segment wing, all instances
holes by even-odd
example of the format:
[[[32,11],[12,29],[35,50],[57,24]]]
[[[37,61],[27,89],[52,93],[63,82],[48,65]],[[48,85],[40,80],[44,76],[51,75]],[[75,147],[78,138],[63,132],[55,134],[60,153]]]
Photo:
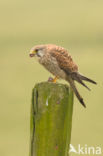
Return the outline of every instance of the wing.
[[[63,48],[57,47],[59,48],[55,48],[55,49],[51,51],[51,55],[56,58],[56,59],[58,63],[58,64],[62,70],[63,70],[68,74],[73,72],[77,72],[78,70],[78,66],[74,63],[72,58],[70,54],[69,55],[68,51]]]

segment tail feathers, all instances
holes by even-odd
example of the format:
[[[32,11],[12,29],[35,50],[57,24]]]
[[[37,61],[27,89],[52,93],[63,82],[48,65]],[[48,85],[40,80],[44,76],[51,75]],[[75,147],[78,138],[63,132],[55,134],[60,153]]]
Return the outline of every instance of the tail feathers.
[[[67,79],[67,80],[70,84],[70,85],[78,99],[83,106],[86,107],[85,103],[84,103],[83,99],[79,93],[75,85],[74,80],[70,79]]]
[[[91,89],[86,85],[84,83],[79,77],[75,77],[75,80],[85,87],[89,90]]]
[[[84,76],[83,76],[79,73],[74,72],[74,73],[71,74],[72,79],[75,80],[85,87],[89,90],[91,89],[89,88],[87,87],[89,86],[85,85],[85,84],[82,80],[88,81],[94,84],[98,84],[96,82]]]
[[[83,80],[93,83],[94,84],[98,84],[96,82],[84,76],[79,73],[77,73],[77,74],[81,80]]]

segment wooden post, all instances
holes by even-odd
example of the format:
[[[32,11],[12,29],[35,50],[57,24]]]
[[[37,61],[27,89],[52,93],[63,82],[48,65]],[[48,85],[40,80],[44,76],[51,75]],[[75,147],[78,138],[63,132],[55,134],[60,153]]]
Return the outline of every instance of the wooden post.
[[[30,121],[31,128],[31,132],[30,130],[31,135],[30,150],[30,156],[69,156],[69,147],[71,135],[72,120],[73,104],[73,93],[71,89],[66,85],[62,84],[47,82],[41,82],[43,83],[35,84],[37,85],[33,88],[32,97],[31,116],[31,123]]]

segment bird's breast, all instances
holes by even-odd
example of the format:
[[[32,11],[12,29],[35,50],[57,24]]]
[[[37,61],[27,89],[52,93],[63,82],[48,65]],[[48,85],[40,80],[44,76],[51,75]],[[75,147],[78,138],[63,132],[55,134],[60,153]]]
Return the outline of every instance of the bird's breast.
[[[56,59],[57,58],[55,58],[51,56],[44,56],[46,57],[42,57],[39,61],[39,63],[43,65],[47,70],[57,77],[64,79],[65,79],[66,75],[64,71],[60,68]]]

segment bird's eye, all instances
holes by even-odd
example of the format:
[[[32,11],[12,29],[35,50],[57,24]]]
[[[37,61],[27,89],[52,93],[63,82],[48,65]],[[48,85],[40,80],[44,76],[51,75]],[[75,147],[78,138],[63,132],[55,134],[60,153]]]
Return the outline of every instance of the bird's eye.
[[[38,52],[38,49],[35,49],[35,52]]]

